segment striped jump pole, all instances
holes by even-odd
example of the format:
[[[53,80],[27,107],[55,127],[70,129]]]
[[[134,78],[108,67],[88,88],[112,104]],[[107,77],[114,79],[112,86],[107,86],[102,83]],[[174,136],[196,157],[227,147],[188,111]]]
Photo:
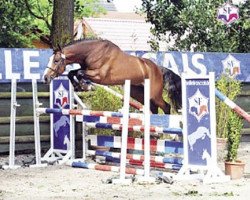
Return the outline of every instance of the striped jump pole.
[[[78,116],[80,115],[76,116],[76,121],[81,122],[99,123],[118,124],[123,124],[123,118],[119,117],[113,117],[97,116],[90,116],[86,115],[84,116],[82,115]],[[129,118],[129,125],[141,125],[143,124],[143,120],[135,118]]]
[[[115,117],[123,117],[123,113],[119,112],[105,111],[97,111],[87,110],[69,109],[45,108],[38,108],[36,109],[37,113],[42,114],[53,114],[58,113],[56,114],[71,115],[81,115],[98,116]],[[143,114],[139,113],[129,113],[129,117],[134,118],[141,119],[143,116]]]
[[[69,161],[66,163],[72,167],[79,168],[90,169],[102,171],[120,172],[120,167],[116,166],[106,165],[102,165],[94,163],[91,163],[79,161]],[[145,173],[146,172],[142,169],[139,169],[130,167],[126,167],[125,170],[126,174],[137,175],[144,175]],[[167,172],[165,172],[157,171],[157,176],[160,176],[158,175],[169,177],[169,173]]]
[[[231,100],[229,98],[219,91],[220,90],[215,89],[215,93],[217,97],[233,110],[235,112],[246,120],[250,123],[250,115],[240,107]]]
[[[151,133],[157,133],[155,134],[161,133],[176,134],[181,135],[182,133],[182,129],[180,128],[170,128],[164,127],[150,126],[149,128]],[[86,122],[86,126],[90,128],[100,128],[107,129],[118,130],[122,130],[123,126],[122,124],[118,124],[104,123],[96,123]],[[135,126],[129,125],[128,128],[129,131],[135,131],[144,132],[145,126],[139,125],[140,126]]]
[[[74,162],[70,163],[70,166],[80,168],[91,169],[103,171],[121,172],[121,168],[117,166],[103,165],[92,163],[83,162],[79,161],[72,161]],[[125,172],[126,174],[139,175],[144,175],[144,170],[142,169],[131,168],[125,167]]]
[[[178,134],[182,134],[182,128],[181,130],[180,126],[181,117],[178,115],[150,115],[150,122],[151,126],[149,128],[151,133],[163,133]],[[100,128],[107,129],[120,130],[122,129],[123,119],[120,117],[107,117],[101,116],[77,115],[76,117],[76,121],[86,123],[87,126],[93,128]],[[145,123],[142,119],[133,118],[129,118],[129,131],[136,131],[143,132],[145,127],[143,124],[147,124],[149,123]]]
[[[150,156],[150,162],[168,163],[175,164],[182,164],[183,157],[184,156],[180,154],[178,155],[170,154],[166,156]],[[98,156],[109,157],[118,159],[120,158],[120,154],[119,152],[115,152],[96,150],[88,150],[87,153],[89,155]],[[126,158],[130,160],[144,161],[144,155],[136,154],[127,154]]]
[[[150,163],[160,163],[164,164],[168,163],[171,164],[175,164],[182,165],[183,155],[182,158],[179,154],[179,157],[175,155],[176,156],[172,155],[171,157],[171,155],[167,157],[165,156],[150,156]],[[113,152],[97,150],[88,150],[87,153],[88,155],[101,156],[108,158],[113,159],[119,160],[120,158],[120,153],[118,152]],[[126,159],[131,160],[137,161],[144,162],[144,155],[134,154],[127,154]]]
[[[163,152],[166,154],[172,154],[182,155],[183,153],[183,143],[181,142],[175,141],[161,140],[151,139],[150,142],[150,149],[152,152],[156,152],[160,153]],[[121,148],[121,142],[122,138],[119,136],[112,136],[94,135],[90,135],[86,138],[90,141],[90,145],[93,146],[102,146],[114,148]],[[133,150],[144,150],[144,141],[142,138],[138,138],[128,137],[127,142],[128,146],[127,144],[128,149]]]
[[[150,161],[150,167],[156,168],[165,169],[173,171],[179,170],[182,166],[181,164],[163,163],[162,162]],[[120,163],[120,159],[118,158],[108,157],[104,156],[96,158],[96,162],[99,163],[103,164],[103,163],[107,164],[111,164]],[[144,166],[145,168],[145,161],[139,160],[130,159],[126,159],[126,164],[129,166]],[[145,177],[145,174],[144,175]]]

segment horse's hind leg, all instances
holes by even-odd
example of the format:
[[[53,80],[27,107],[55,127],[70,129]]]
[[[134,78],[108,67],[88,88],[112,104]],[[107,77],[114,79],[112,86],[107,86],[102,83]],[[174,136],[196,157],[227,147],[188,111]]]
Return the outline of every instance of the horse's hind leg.
[[[151,109],[152,113],[157,114],[158,112],[158,107],[160,107],[163,111],[166,114],[170,114],[171,106],[163,100],[163,98],[159,99],[151,99]]]
[[[152,98],[151,96],[150,103],[150,109],[153,114],[158,114],[158,108],[160,107],[163,111],[166,114],[170,114],[170,105],[165,102],[162,98],[163,97]],[[144,87],[142,85],[138,86],[134,85],[131,85],[131,97],[135,99],[139,102],[143,104],[144,104]]]
[[[151,99],[150,102],[150,109],[153,115],[154,114],[158,114],[158,107]]]
[[[131,85],[131,97],[135,99],[142,104],[144,104],[144,86],[142,85]],[[154,104],[155,103],[150,100],[150,109],[153,114],[157,114],[158,112],[158,106]]]

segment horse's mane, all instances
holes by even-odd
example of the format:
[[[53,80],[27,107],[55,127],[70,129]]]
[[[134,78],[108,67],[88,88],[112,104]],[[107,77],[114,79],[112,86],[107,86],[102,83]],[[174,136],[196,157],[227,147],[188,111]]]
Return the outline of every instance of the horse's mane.
[[[78,43],[90,41],[101,40],[99,41],[103,40],[99,38],[82,38],[84,39],[74,40],[72,41],[63,46],[64,47],[70,46]]]
[[[62,47],[61,48],[64,48],[78,43],[90,41],[95,41],[96,40],[101,41],[104,39],[98,38],[84,38],[82,39],[74,40],[69,42],[69,43],[66,44]],[[60,51],[60,48],[61,47],[56,47],[54,50],[54,52]]]

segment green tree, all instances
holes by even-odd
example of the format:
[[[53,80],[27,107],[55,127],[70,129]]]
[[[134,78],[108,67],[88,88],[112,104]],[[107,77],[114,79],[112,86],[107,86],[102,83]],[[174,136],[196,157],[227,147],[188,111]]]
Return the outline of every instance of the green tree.
[[[75,3],[75,17],[76,19],[80,19],[84,16],[85,17],[97,17],[101,14],[105,14],[106,12],[105,8],[100,5],[100,1],[98,0],[76,0]]]
[[[49,44],[51,44],[52,27],[52,20],[53,6],[54,0],[5,0],[0,2],[0,47],[32,47],[31,40],[34,38],[38,38],[42,39]],[[102,13],[104,14],[106,12],[104,8],[99,5],[99,0],[72,0],[75,6],[74,9],[74,18],[77,19],[84,17],[97,16]],[[65,1],[61,1],[61,5],[63,5]],[[67,16],[61,16],[63,17],[67,18]]]
[[[163,41],[170,42],[171,38],[175,40],[175,46],[170,50],[176,50],[189,51],[193,49],[195,51],[203,51],[234,52],[250,52],[250,1],[245,1],[245,3],[239,5],[240,15],[240,19],[228,27],[216,19],[218,6],[219,7],[226,1],[222,0],[164,0],[166,1],[158,0],[142,0],[143,11],[146,12],[147,17],[147,21],[153,24],[152,32],[155,37],[155,41],[151,41],[151,44],[154,44],[157,49],[158,45],[158,40]]]
[[[3,1],[0,1],[0,47],[23,47],[30,43],[32,37],[27,37],[32,31],[32,20],[34,20],[35,19],[31,16],[30,16],[28,11],[25,7],[25,5],[23,1],[17,0],[7,0]]]

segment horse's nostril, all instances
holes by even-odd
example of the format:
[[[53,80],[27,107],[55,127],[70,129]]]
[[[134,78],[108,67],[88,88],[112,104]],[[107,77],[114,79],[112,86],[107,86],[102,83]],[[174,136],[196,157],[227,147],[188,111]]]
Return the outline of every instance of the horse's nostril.
[[[50,76],[49,78],[46,74],[44,77],[44,82],[47,84],[49,84],[51,79],[50,80]]]

